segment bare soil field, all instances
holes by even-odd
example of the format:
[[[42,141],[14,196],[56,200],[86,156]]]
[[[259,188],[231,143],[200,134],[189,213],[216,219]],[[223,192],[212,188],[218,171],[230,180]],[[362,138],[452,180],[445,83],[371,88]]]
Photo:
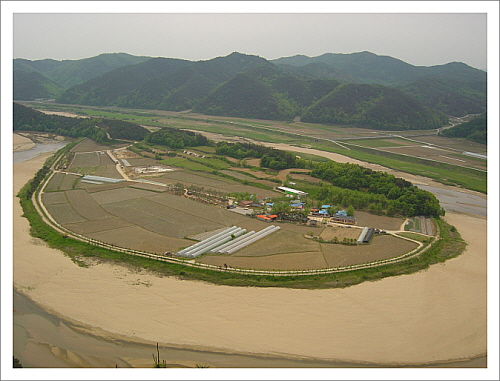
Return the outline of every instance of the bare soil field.
[[[66,196],[65,192],[53,192],[49,193],[45,192],[42,195],[42,202],[46,205],[53,204],[68,203],[68,200]]]
[[[113,151],[113,155],[118,159],[127,159],[128,162],[129,160],[130,159],[138,159],[141,157],[140,156],[133,152],[128,150],[129,149],[119,149]]]
[[[69,167],[70,170],[73,170],[74,168],[89,167],[96,167],[100,165],[100,156],[98,152],[87,152],[83,153],[76,153],[74,158]]]
[[[86,138],[71,150],[73,152],[86,152],[105,151],[110,149],[110,147],[108,146],[104,146],[97,143],[90,139]]]
[[[130,164],[132,166],[142,166],[153,165],[157,165],[157,161],[153,159],[149,158],[139,157],[137,158],[127,158],[127,160]]]
[[[338,226],[328,226],[323,229],[319,236],[324,240],[329,241],[333,240],[335,236],[341,243],[344,238],[357,239],[359,236],[362,230],[357,228],[353,228],[345,226],[346,227]]]
[[[193,242],[193,241],[181,239],[173,237],[169,237],[159,234],[153,232],[134,225],[116,229],[93,233],[89,234],[89,237],[107,243],[122,247],[126,247],[135,250],[139,250],[158,254],[162,254],[166,251],[176,252],[177,251],[184,247],[190,246]]]
[[[55,173],[45,187],[45,192],[50,192],[59,191],[59,189],[61,182],[66,175],[62,173]]]
[[[195,174],[184,171],[176,171],[172,172],[169,172],[160,177],[166,179],[173,183],[180,182],[186,184],[191,184],[204,187],[211,187],[213,188],[220,187],[222,188],[228,185],[237,184],[239,183],[231,180],[225,179],[217,179],[205,176]]]
[[[319,243],[306,238],[302,235],[294,232],[279,230],[255,242],[231,255],[235,257],[258,257],[279,254],[309,252],[320,251],[320,247]]]
[[[264,197],[275,197],[278,192],[271,191],[237,183],[237,182],[227,179],[210,177],[191,173],[184,171],[177,171],[173,172],[170,172],[158,178],[155,178],[154,181],[163,182],[170,184],[175,184],[179,182],[187,186],[191,185],[226,193],[237,192],[246,192]]]
[[[127,200],[139,198],[148,196],[153,195],[151,191],[132,188],[130,187],[119,187],[112,189],[102,190],[98,192],[91,192],[91,198],[100,205],[119,202]]]
[[[94,185],[85,190],[90,193],[105,191],[114,189],[125,188],[132,185],[136,186],[137,183],[133,182],[126,181],[122,182],[113,184],[98,185],[92,184]]]
[[[167,236],[180,238],[205,231],[213,230],[225,226],[221,223],[217,223],[207,219],[171,208],[143,198],[141,199],[133,199],[125,201],[103,205],[104,209],[113,215],[126,219],[147,230]]]
[[[60,184],[59,185],[59,190],[62,191],[73,189],[73,188],[81,178],[80,176],[74,175],[65,175],[61,180]]]
[[[97,202],[84,190],[74,190],[70,191],[66,191],[66,196],[69,202],[76,212],[86,219],[91,220],[97,220],[110,218],[112,217],[109,213],[105,212]]]
[[[45,188],[45,192],[54,192],[68,190],[73,188],[73,184],[80,178],[80,176],[74,175],[68,175],[61,173],[55,173]]]
[[[82,222],[70,224],[66,224],[65,227],[72,231],[83,235],[93,233],[98,233],[134,225],[130,222],[125,220],[117,217],[111,217],[105,219],[89,221]]]
[[[323,255],[319,250],[314,252],[292,253],[254,257],[218,256],[206,256],[198,260],[198,262],[219,266],[226,264],[229,266],[239,268],[261,270],[309,270],[326,268],[327,264]]]
[[[79,222],[87,221],[86,219],[76,212],[72,206],[68,203],[62,203],[58,204],[46,205],[47,210],[56,221],[62,225]]]
[[[399,218],[383,216],[379,216],[375,215],[365,212],[360,211],[356,211],[354,215],[356,218],[356,225],[363,227],[372,227],[377,229],[390,230],[399,230],[401,226],[405,220],[404,218]]]
[[[321,248],[329,267],[346,266],[361,263],[365,263],[395,257],[403,254],[412,250],[418,246],[417,244],[391,235],[375,235],[369,245],[353,245],[331,244],[325,243],[321,244]]]
[[[99,154],[99,161],[100,159],[99,165],[102,166],[115,166],[115,163],[107,153],[103,151],[100,152],[103,152]]]
[[[162,186],[148,183],[144,183],[134,182],[130,186],[130,188],[141,189],[150,191],[158,193],[162,193],[167,191],[167,187]]]

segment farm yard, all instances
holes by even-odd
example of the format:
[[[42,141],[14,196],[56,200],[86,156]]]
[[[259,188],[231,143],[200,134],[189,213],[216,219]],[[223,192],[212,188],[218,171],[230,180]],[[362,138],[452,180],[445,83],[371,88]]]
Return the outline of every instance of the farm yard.
[[[305,173],[294,173],[290,170],[278,171],[274,176],[262,171],[250,171],[244,168],[228,166],[220,172],[233,178],[218,176],[210,170],[196,171],[191,168],[177,168],[173,171],[144,177],[153,183],[140,182],[141,178],[116,183],[96,181],[83,182],[81,174],[87,171],[95,175],[116,179],[120,178],[116,165],[101,147],[95,146],[98,151],[88,152],[92,145],[84,140],[86,152],[76,146],[74,159],[67,171],[76,171],[79,175],[63,172],[56,172],[47,184],[42,195],[42,201],[50,214],[59,224],[70,231],[111,245],[158,254],[166,252],[175,253],[198,242],[194,237],[234,226],[251,231],[259,231],[271,225],[247,215],[253,212],[235,213],[221,204],[216,205],[197,201],[193,193],[186,194],[186,190],[192,190],[199,195],[209,191],[219,196],[233,192],[246,192],[261,198],[282,196],[279,192],[269,189],[277,183],[263,179],[267,177],[284,179],[288,176],[299,181],[308,181],[310,176]],[[356,211],[357,226],[349,227],[336,224],[313,227],[294,222],[277,222],[279,230],[231,254],[206,254],[196,258],[196,262],[221,266],[225,264],[245,269],[284,270],[318,269],[362,263],[399,256],[415,248],[417,244],[392,235],[375,235],[370,244],[356,245],[341,244],[344,239],[356,241],[363,226],[389,230],[399,230],[404,219],[379,216]],[[127,157],[130,172],[135,166],[151,165],[158,162],[150,158],[139,158],[121,149],[116,156]],[[256,183],[256,176],[270,187],[265,189],[242,183],[246,181]],[[184,188],[179,192],[176,188],[180,183]],[[333,243],[335,237],[340,243]]]

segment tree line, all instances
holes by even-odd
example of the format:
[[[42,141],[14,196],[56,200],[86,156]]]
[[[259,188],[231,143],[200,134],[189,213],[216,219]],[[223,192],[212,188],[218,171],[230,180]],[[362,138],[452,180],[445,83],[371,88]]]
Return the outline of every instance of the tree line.
[[[55,115],[48,115],[33,109],[14,102],[13,105],[13,130],[35,131],[48,132],[73,138],[86,137],[102,144],[109,143],[114,139],[135,140],[143,140],[148,133],[148,130],[134,123],[124,121],[98,118],[78,118]]]
[[[205,146],[212,146],[214,143],[201,134],[190,131],[176,129],[176,128],[165,127],[147,135],[144,139],[146,143],[162,145],[174,149],[181,149],[186,147]]]

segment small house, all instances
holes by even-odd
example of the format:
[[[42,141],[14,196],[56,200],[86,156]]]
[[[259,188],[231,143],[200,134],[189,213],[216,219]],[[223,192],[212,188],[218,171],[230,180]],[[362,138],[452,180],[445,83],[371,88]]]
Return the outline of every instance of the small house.
[[[253,203],[253,201],[248,200],[238,201],[238,206],[244,207],[248,207],[252,205]]]

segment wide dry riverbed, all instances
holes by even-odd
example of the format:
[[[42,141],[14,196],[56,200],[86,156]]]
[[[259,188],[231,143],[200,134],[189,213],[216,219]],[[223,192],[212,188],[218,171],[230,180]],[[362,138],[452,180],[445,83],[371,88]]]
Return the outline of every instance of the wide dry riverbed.
[[[275,367],[280,367],[279,361],[296,361],[294,365],[282,365],[288,367],[300,366],[300,360],[326,367],[338,364],[369,363],[398,366],[483,357],[462,364],[466,366],[485,366],[486,342],[486,274],[486,218],[447,212],[446,220],[456,226],[468,244],[466,252],[459,257],[415,274],[368,282],[344,289],[316,290],[269,289],[221,286],[167,277],[160,278],[145,271],[137,272],[123,267],[97,263],[87,268],[78,267],[60,252],[49,248],[41,241],[32,238],[17,199],[14,199],[13,279],[15,288],[49,312],[48,316],[26,313],[26,307],[14,312],[15,332],[16,356],[32,366],[111,366],[152,366],[151,345],[141,352],[132,349],[127,353],[104,349],[92,354],[79,334],[87,331],[86,338],[98,338],[133,345],[158,343],[181,350],[200,350],[204,353],[222,352],[228,355],[225,363],[202,357],[164,354],[167,362],[184,366],[209,365],[216,367],[253,367],[247,361],[252,358],[264,361],[278,357]],[[48,155],[43,155],[14,165],[14,195],[42,165]],[[240,361],[235,354],[244,354],[248,359]],[[255,360],[254,367],[265,367],[262,362]],[[54,339],[62,334],[67,340]]]

